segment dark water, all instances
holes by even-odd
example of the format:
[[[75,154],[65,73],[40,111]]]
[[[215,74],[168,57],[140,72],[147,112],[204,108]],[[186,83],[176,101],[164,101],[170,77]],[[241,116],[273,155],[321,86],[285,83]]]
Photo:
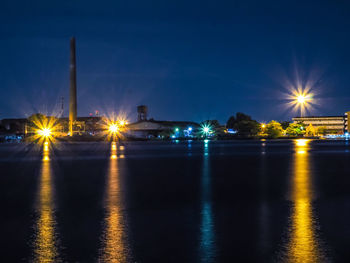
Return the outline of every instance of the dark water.
[[[99,143],[82,143],[50,145],[50,150],[32,148],[25,145],[0,144],[0,234],[1,262],[33,261],[40,262],[248,262],[350,262],[350,146],[347,141],[300,141],[185,142],[161,143],[139,142],[121,144]]]

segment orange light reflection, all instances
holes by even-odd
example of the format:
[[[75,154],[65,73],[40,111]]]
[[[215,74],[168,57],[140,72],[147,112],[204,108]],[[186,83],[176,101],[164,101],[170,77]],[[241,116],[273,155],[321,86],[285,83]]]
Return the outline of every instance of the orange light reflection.
[[[59,260],[58,255],[57,243],[55,231],[55,226],[56,224],[54,216],[53,191],[52,192],[51,168],[49,154],[49,143],[45,141],[43,151],[42,166],[40,175],[39,196],[39,205],[38,203],[39,216],[36,225],[36,234],[34,255],[35,257],[35,262],[56,262]]]
[[[106,201],[106,206],[105,229],[103,240],[102,257],[102,262],[127,262],[127,251],[125,243],[125,229],[121,207],[121,203],[119,175],[117,152],[117,147],[116,142],[112,142],[107,184]]]
[[[309,155],[309,140],[300,139],[295,141],[295,150],[294,168],[292,176],[291,193],[291,198],[293,202],[290,230],[290,237],[287,249],[287,262],[320,262],[324,260],[324,254],[320,245],[316,231],[316,219],[313,213],[312,209],[313,187],[311,177],[311,173]]]

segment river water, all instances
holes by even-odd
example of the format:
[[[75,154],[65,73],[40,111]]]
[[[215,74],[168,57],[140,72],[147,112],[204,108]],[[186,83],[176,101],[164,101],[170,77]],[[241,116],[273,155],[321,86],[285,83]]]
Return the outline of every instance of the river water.
[[[350,262],[350,144],[346,141],[316,141],[299,139],[276,141],[135,142],[117,143],[59,143],[35,147],[23,144],[0,144],[0,203],[1,207],[0,232],[1,262],[178,262]]]

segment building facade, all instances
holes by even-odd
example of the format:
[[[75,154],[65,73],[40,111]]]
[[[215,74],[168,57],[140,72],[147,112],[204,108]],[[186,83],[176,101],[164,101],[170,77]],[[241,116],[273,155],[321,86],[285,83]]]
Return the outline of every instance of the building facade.
[[[301,122],[308,126],[311,124],[314,128],[324,127],[326,130],[328,134],[344,134],[345,132],[349,132],[348,122],[350,111],[348,113],[347,111],[344,115],[338,116],[316,116],[300,117],[296,117],[292,118],[293,122],[295,123],[299,123]]]
[[[147,120],[143,120],[135,123],[130,123],[132,124],[127,125],[127,131],[126,135],[131,138],[142,138],[146,139],[155,138],[174,138],[189,137],[193,137],[195,133],[199,128],[199,124],[194,122],[180,121],[165,121]]]

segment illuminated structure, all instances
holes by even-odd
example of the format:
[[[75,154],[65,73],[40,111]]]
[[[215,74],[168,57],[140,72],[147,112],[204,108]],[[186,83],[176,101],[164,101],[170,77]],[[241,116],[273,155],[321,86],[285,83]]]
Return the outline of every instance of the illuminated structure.
[[[318,116],[300,117],[296,117],[292,118],[292,119],[294,123],[298,123],[302,122],[307,126],[311,124],[312,126],[316,128],[323,127],[325,128],[327,133],[330,134],[342,134],[345,132],[349,132],[349,130],[348,121],[350,112],[346,112],[343,116]]]
[[[174,138],[171,136],[180,137],[187,137],[186,134],[188,133],[192,133],[199,129],[200,126],[196,123],[192,122],[178,121],[163,121],[150,120],[146,121],[142,121],[134,123],[127,125],[127,133],[129,137],[136,138],[145,138],[143,139],[152,138],[157,138],[155,137],[164,138]]]
[[[49,131],[44,128],[50,128],[52,133],[52,126],[55,126],[54,132],[56,137],[63,137],[67,135],[73,136],[74,134],[85,135],[94,135],[98,133],[103,129],[100,116],[80,117],[77,116],[77,99],[76,52],[75,39],[73,36],[70,40],[70,87],[69,110],[69,117],[62,117],[63,109],[63,102],[61,97],[61,109],[59,114],[53,114],[56,116],[50,116],[38,113],[32,115],[27,118],[13,119],[6,119],[0,120],[0,133],[7,135],[21,135],[30,136],[34,134],[37,135],[44,135]],[[39,117],[41,116],[51,121],[49,123],[42,123]],[[33,123],[33,116],[35,117],[36,123]],[[45,127],[49,124],[50,124],[50,127]]]
[[[194,122],[182,121],[159,121],[152,118],[147,120],[148,107],[143,105],[137,107],[138,121],[134,123],[129,124],[125,124],[126,132],[127,137],[132,138],[144,139],[157,138],[168,138],[191,137],[196,130],[200,128],[199,124]]]
[[[77,119],[77,98],[76,93],[77,95],[76,78],[76,62],[75,43],[75,39],[73,36],[70,41],[70,91],[69,112],[69,132],[70,136],[72,136],[74,131],[73,130],[75,123]]]

